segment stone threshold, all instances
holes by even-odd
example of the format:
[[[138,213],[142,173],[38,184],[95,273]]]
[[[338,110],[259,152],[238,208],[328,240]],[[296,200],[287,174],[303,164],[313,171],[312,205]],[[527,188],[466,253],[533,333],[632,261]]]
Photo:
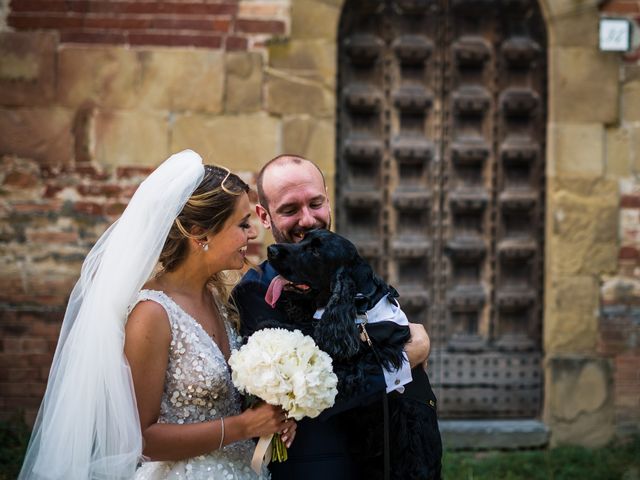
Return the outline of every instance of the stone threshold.
[[[541,421],[533,419],[524,419],[520,420],[444,420],[438,421],[444,448],[450,450],[510,450],[543,448],[548,445],[550,432],[548,427]]]

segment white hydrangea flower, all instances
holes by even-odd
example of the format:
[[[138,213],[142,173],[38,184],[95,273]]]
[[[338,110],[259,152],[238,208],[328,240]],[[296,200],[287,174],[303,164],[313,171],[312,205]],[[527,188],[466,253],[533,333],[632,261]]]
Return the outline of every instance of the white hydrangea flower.
[[[315,418],[325,409],[333,406],[337,392],[337,376],[333,373],[331,356],[319,349],[311,337],[303,335],[299,330],[291,331],[278,328],[260,330],[253,334],[245,345],[233,353],[229,359],[233,383],[239,390],[256,396],[270,404],[280,406],[287,411],[290,417],[299,420],[305,417]]]

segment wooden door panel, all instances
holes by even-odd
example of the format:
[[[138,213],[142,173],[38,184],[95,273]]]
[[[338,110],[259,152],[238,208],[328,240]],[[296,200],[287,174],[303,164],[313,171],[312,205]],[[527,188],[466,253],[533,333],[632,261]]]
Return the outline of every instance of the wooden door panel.
[[[392,0],[369,2],[361,1],[346,2],[340,26],[339,53],[337,175],[337,229],[353,240],[382,276],[400,291],[402,305],[411,320],[426,324],[432,340],[430,375],[438,393],[442,417],[530,417],[539,414],[541,393],[541,342],[546,72],[544,23],[535,0]]]

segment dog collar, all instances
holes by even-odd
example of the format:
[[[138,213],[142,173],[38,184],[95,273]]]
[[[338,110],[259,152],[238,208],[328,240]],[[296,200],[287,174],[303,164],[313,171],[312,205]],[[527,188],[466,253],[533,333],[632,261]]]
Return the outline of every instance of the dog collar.
[[[354,321],[356,325],[371,323],[384,320],[390,320],[400,324],[404,324],[404,322],[397,319],[398,312],[401,312],[399,305],[395,297],[391,293],[381,298],[379,302],[370,309],[363,312],[362,313],[358,312]],[[313,315],[313,319],[320,320],[325,311],[325,308],[318,308]]]
[[[375,295],[376,288],[374,287],[371,291],[367,293],[363,293],[359,292],[354,296],[354,303],[356,308],[356,312],[360,315],[365,315],[369,311],[375,309],[377,304],[371,304],[371,298]],[[384,296],[392,303],[398,305],[397,298],[399,295],[396,289],[389,285],[389,292]]]
[[[360,324],[367,324],[368,322],[368,316],[366,311],[362,314],[358,313],[355,320],[355,324],[359,325]],[[313,318],[317,320],[321,319],[321,318],[325,311],[325,308],[318,308],[314,313]]]

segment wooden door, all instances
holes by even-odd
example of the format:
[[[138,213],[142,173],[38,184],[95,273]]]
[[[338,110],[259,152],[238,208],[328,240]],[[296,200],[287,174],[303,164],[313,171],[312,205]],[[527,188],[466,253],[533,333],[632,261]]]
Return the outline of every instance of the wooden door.
[[[428,372],[439,398],[441,417],[534,417],[540,413],[542,387],[541,348],[544,209],[544,167],[546,112],[546,33],[536,0],[359,0],[345,2],[339,31],[336,214],[337,231],[352,239],[381,275],[399,290],[401,303],[411,321],[425,323],[433,343]]]

